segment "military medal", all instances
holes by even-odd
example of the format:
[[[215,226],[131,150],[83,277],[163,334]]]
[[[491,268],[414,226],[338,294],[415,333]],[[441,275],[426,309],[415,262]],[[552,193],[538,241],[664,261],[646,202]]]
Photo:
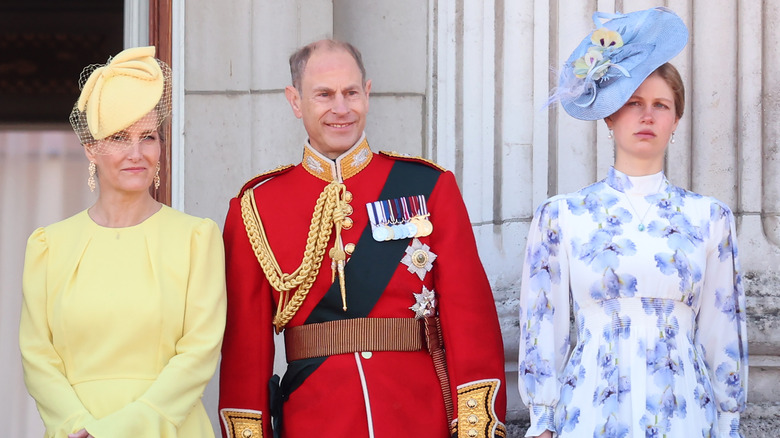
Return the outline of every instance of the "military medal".
[[[395,231],[389,222],[389,213],[385,205],[382,201],[377,201],[375,202],[366,204],[367,209],[372,228],[372,237],[379,242],[397,239]]]
[[[406,225],[407,219],[403,215],[403,211],[401,207],[401,203],[399,199],[395,199],[388,201],[391,214],[391,220],[394,224],[394,230],[398,239],[413,237],[415,235],[409,233],[409,229]]]
[[[392,240],[396,239],[395,233],[393,229],[390,225],[383,225],[383,228],[386,230],[387,236],[384,240],[386,241],[388,240]]]
[[[398,220],[396,219],[396,215],[393,209],[392,200],[383,200],[381,202],[383,207],[386,212],[388,220],[388,227],[392,230],[394,239],[402,239],[406,237],[405,230],[401,229],[398,225]]]
[[[407,229],[409,237],[417,237],[418,229],[416,224],[412,220],[409,207],[409,198],[401,198],[401,205],[405,221],[405,225]]]
[[[400,238],[395,227],[393,223],[392,213],[389,207],[389,203],[386,201],[380,201],[380,209],[382,212],[384,227],[387,230],[388,236],[386,240],[395,240]]]
[[[412,206],[412,213],[415,215],[410,219],[411,223],[415,224],[417,228],[417,233],[414,237],[424,237],[430,235],[433,229],[433,225],[428,218],[430,215],[427,210],[425,196],[419,195],[411,198]]]
[[[372,237],[377,241],[384,241],[388,240],[389,234],[386,228],[381,226],[380,227],[376,227],[372,229]]]
[[[391,226],[394,232],[395,238],[399,240],[402,239],[409,237],[408,234],[408,229],[404,226],[400,224],[396,224]]]
[[[414,220],[418,230],[416,237],[425,237],[431,234],[433,227],[431,223],[424,217],[416,217],[412,219]]]
[[[416,237],[418,230],[417,225],[412,222],[408,222],[405,226],[407,227],[408,233],[410,237]]]
[[[376,203],[368,203],[366,205],[372,228],[372,236],[375,240],[380,242],[389,240],[390,236],[390,229],[384,225],[384,219],[382,216],[382,210],[377,208]]]
[[[367,209],[372,229],[372,237],[377,241],[398,240],[415,237],[423,237],[431,234],[433,226],[428,218],[429,216],[424,195],[411,196],[377,201],[365,204]]]

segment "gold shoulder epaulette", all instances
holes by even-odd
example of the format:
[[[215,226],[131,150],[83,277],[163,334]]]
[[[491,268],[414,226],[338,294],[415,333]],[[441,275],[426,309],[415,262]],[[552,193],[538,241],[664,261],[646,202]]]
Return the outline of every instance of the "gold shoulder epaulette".
[[[255,176],[246,182],[242,187],[240,191],[236,197],[239,197],[248,189],[256,186],[260,183],[272,177],[285,173],[296,166],[288,163],[287,165],[283,165],[271,170],[262,173]]]
[[[445,173],[446,169],[435,162],[431,160],[424,158],[416,156],[412,156],[396,152],[386,151],[380,151],[379,153],[385,156],[392,158],[406,161],[417,162],[424,164],[437,169]]]

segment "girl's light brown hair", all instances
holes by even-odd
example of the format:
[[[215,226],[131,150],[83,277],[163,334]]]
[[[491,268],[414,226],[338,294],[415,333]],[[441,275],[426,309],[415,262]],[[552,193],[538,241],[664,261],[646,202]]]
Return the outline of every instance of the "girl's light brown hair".
[[[672,64],[667,62],[656,69],[653,73],[659,75],[669,86],[673,92],[675,107],[675,112],[677,119],[681,118],[684,112],[685,100],[685,95],[684,84],[678,71]]]

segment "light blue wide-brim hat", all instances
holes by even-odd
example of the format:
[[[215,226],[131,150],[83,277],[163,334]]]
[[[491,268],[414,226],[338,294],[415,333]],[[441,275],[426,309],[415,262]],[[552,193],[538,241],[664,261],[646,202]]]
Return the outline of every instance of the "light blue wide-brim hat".
[[[659,67],[673,58],[684,48],[688,40],[688,30],[681,18],[668,8],[659,7],[625,14],[610,14],[595,12],[592,17],[597,28],[587,36],[573,52],[561,69],[558,86],[548,102],[560,101],[565,111],[573,117],[584,120],[597,120],[610,116],[623,106],[645,79]]]

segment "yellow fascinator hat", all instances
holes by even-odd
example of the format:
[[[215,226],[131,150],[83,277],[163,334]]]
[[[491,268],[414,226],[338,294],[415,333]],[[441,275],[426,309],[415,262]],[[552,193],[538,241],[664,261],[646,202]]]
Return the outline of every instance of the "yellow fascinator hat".
[[[156,109],[155,125],[147,128],[151,130],[156,129],[171,112],[171,99],[170,68],[163,62],[155,58],[155,46],[128,48],[117,54],[106,63],[87,66],[82,72],[79,82],[81,93],[70,115],[70,122],[83,145],[93,144],[125,129],[142,119]],[[98,148],[95,153],[112,153],[116,148]]]

